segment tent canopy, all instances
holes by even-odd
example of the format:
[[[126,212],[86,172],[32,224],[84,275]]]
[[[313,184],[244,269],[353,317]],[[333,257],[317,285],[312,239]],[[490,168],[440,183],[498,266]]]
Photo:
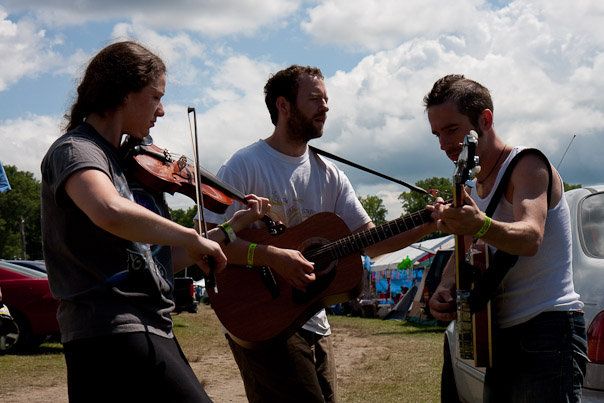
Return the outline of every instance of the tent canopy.
[[[372,259],[371,271],[381,271],[391,269],[396,269],[399,263],[408,256],[412,262],[420,261],[421,260],[428,255],[436,254],[437,251],[441,249],[445,249],[454,247],[454,239],[452,235],[442,237],[428,240],[413,244],[402,249],[385,254],[380,255]]]

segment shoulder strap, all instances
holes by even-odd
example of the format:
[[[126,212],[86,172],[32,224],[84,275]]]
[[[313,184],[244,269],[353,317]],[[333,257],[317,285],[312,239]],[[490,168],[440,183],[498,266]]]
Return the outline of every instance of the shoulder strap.
[[[469,299],[470,308],[472,312],[477,312],[484,308],[505,276],[518,260],[518,256],[499,250],[498,249],[490,259],[490,267],[482,273],[481,279],[477,281]],[[520,151],[512,160],[508,166],[490,202],[484,213],[490,217],[493,214],[506,187],[512,172],[515,166],[521,157],[528,154],[534,154],[544,161],[548,169],[549,179],[547,193],[548,207],[550,206],[551,198],[552,176],[551,166],[548,160],[542,152],[536,149],[528,148]]]
[[[551,166],[547,158],[540,150],[532,148],[527,148],[520,151],[510,162],[499,183],[498,187],[497,187],[485,212],[489,217],[493,214],[500,199],[507,186],[507,184],[515,166],[522,156],[530,154],[538,156],[545,164],[547,168],[549,177],[547,192],[547,203],[549,208],[551,201],[552,179],[552,173]]]

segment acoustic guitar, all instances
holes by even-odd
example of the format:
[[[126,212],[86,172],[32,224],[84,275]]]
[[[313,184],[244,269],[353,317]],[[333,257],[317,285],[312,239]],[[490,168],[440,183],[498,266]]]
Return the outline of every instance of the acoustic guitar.
[[[492,365],[492,320],[491,304],[489,300],[477,311],[473,299],[482,273],[486,271],[488,266],[488,247],[480,241],[472,242],[469,237],[455,235],[456,292],[457,306],[456,332],[458,336],[458,341],[460,358],[473,360],[476,367],[486,367]],[[464,138],[461,152],[456,163],[456,167],[453,178],[453,207],[459,207],[463,205],[463,190],[465,183],[475,175],[479,169],[478,160],[476,149],[478,138],[476,132],[472,131]]]
[[[208,289],[211,304],[222,324],[236,342],[245,347],[253,347],[276,338],[289,336],[322,308],[337,303],[347,301],[358,296],[361,290],[363,274],[361,252],[364,248],[431,221],[431,211],[423,210],[385,223],[368,230],[352,234],[341,218],[335,214],[326,212],[313,215],[300,224],[287,229],[280,235],[270,235],[265,229],[247,229],[238,233],[238,237],[259,244],[269,244],[277,247],[298,250],[310,261],[314,262],[316,279],[304,290],[294,288],[269,267],[253,267],[230,265],[216,275],[218,292]]]

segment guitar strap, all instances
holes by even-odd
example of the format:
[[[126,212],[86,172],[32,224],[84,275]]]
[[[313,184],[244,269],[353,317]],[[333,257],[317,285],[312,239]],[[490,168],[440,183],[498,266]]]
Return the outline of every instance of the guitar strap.
[[[518,255],[513,255],[503,251],[497,250],[490,259],[490,265],[488,269],[484,271],[472,290],[469,299],[470,309],[473,314],[483,309],[494,294],[503,279],[510,269],[514,266],[518,259]],[[495,191],[485,211],[486,216],[491,217],[495,210],[506,188],[514,168],[521,157],[530,154],[536,155],[546,164],[549,177],[547,192],[547,204],[549,209],[551,203],[552,181],[552,173],[551,166],[546,156],[539,150],[532,148],[527,148],[520,151],[510,162]],[[472,270],[479,272],[474,268],[468,268]]]

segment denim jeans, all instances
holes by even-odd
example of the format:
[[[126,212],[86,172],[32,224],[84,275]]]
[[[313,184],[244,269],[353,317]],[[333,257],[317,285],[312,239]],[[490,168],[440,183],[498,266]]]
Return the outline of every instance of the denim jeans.
[[[514,327],[496,330],[494,342],[494,367],[486,370],[484,402],[579,402],[581,398],[581,390],[587,363],[587,347],[584,316],[581,312],[545,312],[528,321]]]

